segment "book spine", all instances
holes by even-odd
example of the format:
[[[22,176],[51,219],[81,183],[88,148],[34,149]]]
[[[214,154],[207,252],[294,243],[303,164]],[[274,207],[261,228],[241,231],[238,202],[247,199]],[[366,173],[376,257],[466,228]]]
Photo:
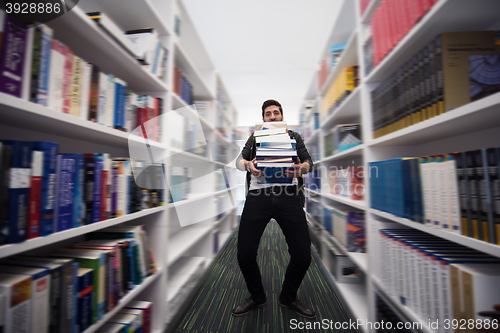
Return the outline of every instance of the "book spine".
[[[51,63],[51,52],[52,36],[53,32],[52,29],[45,25],[41,25],[42,37],[40,53],[40,67],[39,72],[38,85],[37,98],[36,103],[40,104],[44,106],[48,106],[49,92],[50,65]]]
[[[85,212],[85,224],[89,224],[93,223],[93,214],[94,182],[94,171],[95,167],[94,160],[94,154],[85,154],[85,180],[84,195],[86,207]]]
[[[23,25],[17,23],[11,16],[10,18],[4,20],[3,36],[0,63],[0,71],[2,75],[0,78],[0,92],[12,95],[20,98],[22,97],[23,83],[26,78],[24,77],[25,55],[27,51],[27,30],[25,30],[15,32],[11,29],[10,24],[17,25],[23,30]]]
[[[91,87],[92,65],[83,60],[82,59],[81,65],[82,63],[81,77],[82,75],[81,85],[80,114],[80,118],[85,120],[89,120],[89,102]]]
[[[49,97],[49,107],[57,112],[62,112],[63,108],[63,87],[64,77],[65,55],[64,51],[65,47],[62,43],[55,39],[52,39],[51,60],[50,68]]]
[[[72,51],[66,46],[64,46],[64,60],[65,58],[64,65],[63,79],[62,88],[63,86],[62,95],[62,109],[63,113],[70,113],[71,105],[71,87],[73,71],[73,59],[74,55]]]
[[[475,151],[467,151],[466,154],[466,163],[468,179],[469,186],[468,189],[470,193],[470,209],[469,230],[469,237],[472,237],[479,240],[479,211],[478,209],[480,202],[477,183],[478,181],[478,176],[476,173],[476,168]]]
[[[119,162],[114,160],[112,160],[111,165],[111,178],[112,176],[111,182],[112,180],[111,187],[111,209],[110,214],[112,218],[117,217],[117,202],[118,184],[118,180]]]
[[[468,178],[466,163],[466,158],[465,153],[458,153],[456,156],[456,167],[457,181],[460,199],[460,212],[461,230],[463,235],[466,236],[472,235],[469,230],[469,222],[468,224],[470,213],[470,193],[468,189],[469,185]]]
[[[497,171],[490,171],[490,181],[492,188],[492,204],[494,212],[493,216],[494,218],[493,224],[494,222],[493,232],[494,236],[492,237],[495,241],[495,244],[500,245],[500,147],[493,148],[496,155],[496,168],[493,168]]]
[[[73,59],[73,74],[71,79],[70,100],[70,114],[75,116],[80,117],[80,112],[82,91],[83,69],[84,69],[83,64],[83,60],[74,54]]]
[[[104,159],[104,154],[100,153],[101,154],[94,154],[94,182],[93,205],[93,222],[100,222],[100,213],[101,199],[102,201],[101,195],[102,175]]]
[[[69,229],[73,227],[73,209],[74,185],[75,159],[67,155],[58,155],[57,160],[57,188],[56,211],[56,231],[61,231]]]
[[[116,87],[115,80],[116,80],[115,76],[111,74],[107,74],[108,78],[107,87],[106,102],[105,121],[105,125],[109,127],[113,127],[114,125],[115,111],[116,103]]]
[[[84,224],[85,210],[84,192],[85,182],[85,163],[84,158],[82,154],[73,154],[75,159],[74,188],[73,211],[73,227],[79,227]]]
[[[82,332],[87,329],[91,325],[92,319],[92,298],[94,297],[93,278],[94,271],[92,270],[79,277],[79,300],[78,307],[79,311],[78,320],[78,332]]]
[[[97,119],[97,123],[105,125],[106,123],[107,100],[108,84],[108,77],[106,73],[100,72],[99,75],[99,85],[98,98]]]
[[[89,116],[88,120],[93,122],[97,122],[99,106],[100,98],[99,100],[100,86],[100,73],[99,69],[96,65],[92,64],[91,73],[90,89],[89,96]]]
[[[100,218],[100,222],[109,218],[108,211],[108,178],[110,177],[109,173],[109,155],[107,154],[103,154],[103,165],[101,181],[101,199]]]
[[[29,101],[37,104],[38,85],[41,65],[40,66],[41,59],[42,38],[43,39],[42,33],[42,29],[39,25],[38,27],[33,28],[34,37],[33,38],[33,45],[32,52],[30,80]]]
[[[30,199],[29,200],[29,216],[27,232],[27,239],[37,238],[40,234],[41,199],[42,184],[43,166],[43,152],[39,151],[33,151],[31,173]]]

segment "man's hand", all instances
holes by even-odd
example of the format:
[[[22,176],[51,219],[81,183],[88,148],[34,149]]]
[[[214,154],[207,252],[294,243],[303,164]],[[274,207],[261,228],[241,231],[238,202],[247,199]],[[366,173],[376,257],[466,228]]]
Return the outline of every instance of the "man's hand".
[[[262,170],[258,170],[256,167],[256,158],[252,159],[254,160],[248,162],[248,168],[254,177],[258,178],[264,175],[264,173]]]
[[[303,174],[307,173],[309,170],[310,166],[308,162],[301,163],[299,157],[297,157],[297,162],[291,166],[295,169],[293,170],[286,170],[285,172],[288,177],[296,178]]]

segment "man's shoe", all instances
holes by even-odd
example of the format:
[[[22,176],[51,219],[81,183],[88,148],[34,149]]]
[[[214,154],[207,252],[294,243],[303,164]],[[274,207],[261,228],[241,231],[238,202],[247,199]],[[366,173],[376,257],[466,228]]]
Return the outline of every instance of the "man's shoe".
[[[307,318],[311,319],[316,317],[314,311],[310,309],[299,300],[297,298],[295,301],[289,304],[283,304],[280,299],[278,301],[279,305],[293,310],[300,315]]]
[[[259,304],[255,303],[251,297],[247,298],[241,303],[232,310],[232,314],[235,316],[240,316],[244,315],[248,313],[252,310],[258,307],[261,307],[267,304],[267,301],[263,303]]]

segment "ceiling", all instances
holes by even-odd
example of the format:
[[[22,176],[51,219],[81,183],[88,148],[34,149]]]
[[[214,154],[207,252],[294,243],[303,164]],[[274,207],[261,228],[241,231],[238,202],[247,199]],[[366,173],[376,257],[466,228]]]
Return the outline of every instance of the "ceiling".
[[[254,0],[250,1],[234,0],[183,0],[185,7],[188,11],[208,52],[214,63],[238,112],[238,126],[253,126],[256,121],[261,121],[261,105],[265,99],[276,99],[283,105],[284,117],[289,124],[299,124],[298,115],[304,98],[313,76],[318,69],[338,10],[343,0]]]

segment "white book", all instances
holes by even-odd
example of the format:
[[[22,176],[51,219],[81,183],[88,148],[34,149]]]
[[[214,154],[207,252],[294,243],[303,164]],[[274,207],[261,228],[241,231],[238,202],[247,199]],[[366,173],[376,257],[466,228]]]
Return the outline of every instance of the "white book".
[[[63,80],[65,60],[64,45],[57,40],[52,38],[52,43],[50,61],[50,67],[49,90],[49,108],[50,108],[57,112],[62,112],[63,103],[63,99],[62,95],[63,91]]]
[[[106,106],[105,119],[104,124],[109,127],[113,127],[114,123],[115,105],[115,92],[116,88],[115,77],[113,74],[107,74],[108,78],[107,87],[106,102]]]
[[[101,326],[101,327],[97,329],[96,333],[119,333],[123,332],[123,325],[114,323],[106,323]]]
[[[271,129],[268,129],[255,131],[254,133],[254,137],[266,136],[280,134],[287,134],[287,132],[286,128],[275,128]]]
[[[137,319],[137,316],[133,315],[125,314],[117,314],[108,320],[108,323],[113,323],[122,325],[126,327],[125,333],[126,332],[136,332],[137,328],[139,327],[139,323]]]
[[[287,128],[287,122],[285,121],[276,121],[274,122],[256,122],[255,125],[255,130],[271,129],[276,128]]]
[[[156,31],[152,28],[147,28],[149,29],[145,29],[130,31],[125,31],[126,37],[130,42],[136,46],[136,51],[135,55],[136,59],[140,60],[146,65],[150,65],[152,62],[152,55],[151,51],[154,47],[159,37]]]
[[[255,138],[256,142],[256,143],[267,142],[275,142],[286,143],[290,143],[292,139],[290,137],[287,132],[282,134],[278,134],[270,136],[263,136],[257,137]]]
[[[444,163],[446,171],[447,185],[448,195],[449,219],[450,231],[460,234],[462,233],[461,228],[460,211],[459,198],[459,194],[457,181],[456,166],[456,160],[452,159],[445,162]]]
[[[81,92],[80,119],[88,120],[89,104],[90,85],[91,77],[91,71],[92,67],[91,64],[86,62],[87,61],[82,61],[82,75]]]
[[[99,97],[98,106],[97,119],[97,123],[105,125],[106,123],[107,100],[108,82],[108,75],[102,72],[99,72]]]
[[[24,65],[23,72],[22,85],[21,98],[26,100],[30,100],[31,78],[33,50],[34,35],[35,29],[31,28],[26,30],[26,50],[24,56]]]
[[[118,27],[105,13],[101,12],[94,12],[92,13],[87,13],[90,19],[94,20],[104,31],[124,49],[133,55],[137,54],[137,46],[128,39],[125,34],[123,30]]]
[[[32,326],[31,319],[32,298],[30,297],[32,292],[32,281],[31,277],[23,275],[16,275],[0,273],[0,294],[3,295],[3,304],[0,305],[0,309],[3,309],[4,322],[3,333],[29,333]]]
[[[72,73],[70,89],[70,114],[75,116],[80,117],[80,113],[82,92],[83,68],[83,63],[84,63],[83,59],[73,54],[73,58],[72,67],[73,65]]]
[[[427,164],[431,165],[430,166],[430,171],[431,177],[430,175],[431,182],[430,180],[431,194],[431,199],[433,202],[433,217],[432,226],[436,227],[440,227],[441,215],[442,208],[441,201],[440,191],[441,187],[441,183],[439,166],[437,162],[432,162]]]
[[[22,275],[31,277],[32,302],[31,303],[31,326],[29,331],[33,333],[48,333],[49,327],[49,311],[50,305],[49,300],[51,279],[50,278],[50,271],[45,268],[41,268],[17,266],[13,266],[5,264],[1,264],[0,267],[1,272],[7,274]]]
[[[437,186],[438,195],[440,207],[440,214],[439,223],[438,227],[445,229],[449,231],[450,230],[449,221],[448,202],[448,198],[449,192],[448,194],[447,173],[446,166],[443,161],[435,163],[437,173],[437,177],[438,181]]]
[[[434,214],[433,213],[433,202],[431,192],[431,180],[432,182],[430,171],[431,167],[429,163],[421,163],[420,165],[422,185],[422,193],[424,201],[425,220],[425,224],[430,226],[433,225]]]

